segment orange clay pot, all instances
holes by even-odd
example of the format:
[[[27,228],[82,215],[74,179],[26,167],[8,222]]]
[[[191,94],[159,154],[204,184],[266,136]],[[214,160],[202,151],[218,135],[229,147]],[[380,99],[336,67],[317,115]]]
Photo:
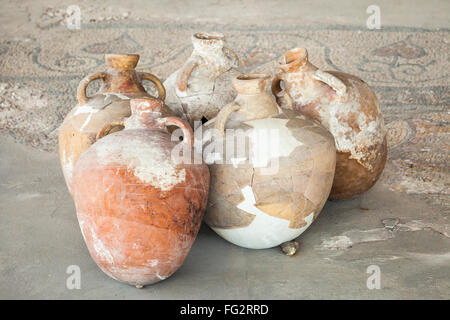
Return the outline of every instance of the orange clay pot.
[[[99,140],[88,149],[79,159],[74,169],[73,180],[73,195],[80,227],[92,258],[105,273],[114,279],[140,287],[165,279],[171,275],[180,267],[187,255],[195,239],[201,223],[206,205],[209,185],[209,172],[207,166],[200,160],[200,164],[176,163],[172,156],[175,147],[181,147],[189,154],[193,154],[193,131],[185,121],[174,117],[160,118],[163,105],[162,101],[155,99],[131,99],[132,116],[124,122],[116,121],[104,127],[98,134]],[[182,142],[173,142],[166,128],[168,124],[182,129],[184,137]],[[123,131],[115,132],[101,139],[117,125],[125,127]]]
[[[80,155],[95,142],[96,135],[101,128],[109,122],[127,117],[131,115],[129,100],[135,98],[150,97],[142,85],[142,80],[148,80],[154,83],[158,90],[158,99],[165,100],[165,90],[160,80],[155,76],[149,73],[134,71],[140,56],[136,54],[107,54],[105,58],[107,66],[107,71],[90,74],[80,81],[77,93],[78,104],[69,112],[61,126],[58,138],[60,161],[68,188],[70,193],[73,168]],[[94,79],[103,79],[103,85],[97,93],[90,97],[86,97],[86,88]],[[169,116],[174,114],[168,108],[164,107],[163,115]]]
[[[380,111],[378,100],[373,90],[363,81],[355,76],[339,72],[320,70],[309,62],[306,49],[298,48],[287,52],[284,56],[285,61],[280,67],[283,72],[279,73],[272,82],[272,92],[277,97],[277,101],[280,106],[296,110],[317,120],[333,134],[337,151],[336,168],[330,199],[348,199],[357,196],[371,188],[379,178],[385,166],[387,155],[386,133],[383,117]],[[284,82],[284,89],[279,85]]]

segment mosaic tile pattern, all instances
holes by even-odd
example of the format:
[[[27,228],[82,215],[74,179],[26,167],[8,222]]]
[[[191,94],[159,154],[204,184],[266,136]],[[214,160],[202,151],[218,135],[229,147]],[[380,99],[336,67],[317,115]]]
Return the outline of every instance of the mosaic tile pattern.
[[[277,61],[283,52],[294,47],[307,47],[313,64],[323,69],[343,71],[357,75],[371,85],[377,93],[389,132],[388,137],[389,148],[388,163],[380,181],[395,191],[426,195],[433,201],[441,205],[449,205],[450,164],[450,107],[449,30],[426,30],[418,28],[389,27],[378,31],[341,26],[317,27],[306,26],[220,27],[213,25],[180,25],[168,23],[164,24],[125,24],[83,25],[82,30],[72,31],[59,26],[47,29],[40,38],[26,41],[0,41],[0,131],[11,135],[16,141],[47,151],[56,151],[57,130],[64,117],[75,104],[75,93],[79,80],[88,73],[100,70],[104,67],[103,54],[111,52],[131,52],[141,54],[138,70],[150,71],[163,79],[180,67],[191,52],[191,34],[200,31],[221,31],[227,35],[227,45],[243,57],[245,71],[277,73]]]

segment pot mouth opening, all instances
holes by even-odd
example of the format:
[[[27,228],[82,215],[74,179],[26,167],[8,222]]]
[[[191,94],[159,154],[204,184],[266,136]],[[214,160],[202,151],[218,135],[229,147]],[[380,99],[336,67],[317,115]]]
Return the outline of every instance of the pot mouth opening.
[[[242,74],[236,77],[238,78],[235,79],[240,80],[244,80],[242,81],[251,80],[265,80],[270,78],[270,75],[268,74],[260,73],[262,74],[258,74],[254,73],[256,74]]]
[[[219,33],[214,33],[200,32],[194,34],[194,38],[198,39],[199,40],[216,41],[221,40],[225,40],[225,36],[223,34]]]
[[[105,54],[106,57],[117,58],[128,59],[132,59],[139,58],[139,54],[121,53],[109,53]]]
[[[280,63],[286,65],[292,65],[299,62],[302,62],[307,59],[308,55],[306,49],[304,48],[294,48],[294,49],[287,51],[284,55],[284,61]]]
[[[123,54],[111,53],[109,54],[105,54],[105,58],[106,64],[112,67],[113,68],[124,70],[129,69],[133,69],[136,67],[140,57],[139,54]]]

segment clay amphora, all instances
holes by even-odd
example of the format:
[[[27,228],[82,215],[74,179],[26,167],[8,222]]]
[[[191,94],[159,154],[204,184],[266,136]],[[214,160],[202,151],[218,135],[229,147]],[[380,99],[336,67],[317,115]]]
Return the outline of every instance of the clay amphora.
[[[331,188],[334,174],[336,157],[333,136],[317,122],[308,117],[289,110],[281,110],[267,90],[271,78],[265,74],[250,74],[237,77],[233,83],[238,94],[234,102],[224,107],[216,117],[202,127],[206,133],[208,125],[214,125],[215,133],[215,143],[223,148],[226,160],[221,164],[215,163],[210,165],[211,179],[210,196],[205,221],[213,230],[225,239],[237,245],[248,248],[259,249],[273,247],[294,239],[304,232],[318,215],[327,199]],[[244,148],[236,142],[243,137],[242,131],[246,133]],[[205,143],[204,152],[208,152],[211,144]],[[232,145],[234,140],[236,146],[229,149],[225,145]],[[213,151],[218,153],[216,147]]]
[[[384,168],[387,156],[386,132],[377,97],[372,89],[363,81],[355,76],[339,72],[320,70],[309,62],[307,50],[302,48],[296,48],[284,54],[284,63],[280,65],[282,72],[275,77],[272,84],[272,90],[280,106],[296,110],[317,120],[334,135],[337,152],[337,158],[335,178],[329,199],[347,199],[357,196],[366,191],[374,185]],[[280,83],[284,83],[284,89],[281,88]]]
[[[168,77],[164,84],[167,91],[167,97],[166,102],[169,107],[176,115],[185,119],[194,127],[194,121],[204,121],[209,120],[216,116],[222,106],[226,105],[233,100],[236,94],[229,85],[229,82],[239,74],[235,67],[239,65],[239,60],[236,54],[231,50],[224,47],[225,39],[224,35],[217,33],[197,33],[192,36],[193,51],[190,57],[181,68]]]
[[[133,98],[149,97],[142,84],[142,80],[148,80],[154,83],[158,89],[159,99],[164,100],[165,96],[165,89],[157,77],[149,73],[134,71],[140,56],[136,54],[107,54],[105,58],[107,66],[107,71],[87,75],[79,84],[77,94],[78,105],[73,108],[66,117],[60,128],[60,132],[58,137],[60,161],[69,191],[71,191],[71,184],[73,168],[80,155],[94,142],[96,135],[101,128],[109,122],[127,117],[131,114],[129,100]],[[86,97],[86,89],[90,82],[96,79],[102,79],[103,83],[98,92],[90,97]],[[165,106],[162,113],[167,116],[174,114]]]
[[[173,117],[161,118],[163,102],[157,99],[131,99],[132,116],[125,121],[115,121],[103,128],[98,135],[99,140],[83,153],[75,166],[72,184],[78,219],[86,244],[93,259],[105,273],[115,279],[140,287],[165,279],[174,273],[181,265],[189,252],[198,232],[206,206],[209,184],[209,170],[205,164],[175,163],[172,158],[173,149],[177,145],[192,151],[193,133],[189,125],[183,120]],[[169,125],[176,126],[182,129],[184,137],[182,142],[173,142],[165,127]],[[101,137],[109,133],[116,126],[124,126],[124,130]]]

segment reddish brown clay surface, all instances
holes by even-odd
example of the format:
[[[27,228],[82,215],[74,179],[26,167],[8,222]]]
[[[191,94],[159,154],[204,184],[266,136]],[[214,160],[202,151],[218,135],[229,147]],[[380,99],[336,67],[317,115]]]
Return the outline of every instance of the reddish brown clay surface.
[[[102,137],[110,131],[111,126],[104,127],[98,135],[100,139],[81,156],[74,169],[73,182],[73,195],[80,227],[92,258],[104,272],[113,278],[139,287],[157,282],[170,276],[180,267],[187,255],[195,239],[201,223],[206,205],[209,185],[209,170],[205,164],[175,163],[171,158],[172,149],[176,146],[185,145],[186,150],[192,150],[192,130],[186,122],[174,117],[161,118],[162,102],[156,99],[131,100],[133,115],[124,122],[125,130]],[[169,125],[178,126],[184,131],[184,142],[173,142],[165,127]],[[115,121],[112,126],[121,124]]]
[[[69,191],[71,191],[71,184],[73,168],[80,155],[95,141],[96,135],[101,128],[109,122],[131,116],[129,100],[133,98],[150,97],[142,85],[142,80],[148,80],[154,83],[157,88],[161,100],[165,99],[165,90],[158,78],[149,73],[136,72],[135,68],[139,59],[139,55],[133,54],[108,54],[105,58],[107,66],[107,71],[92,74],[85,77],[79,84],[77,93],[78,105],[72,109],[65,119],[61,126],[58,138],[60,161]],[[86,89],[90,82],[96,79],[103,79],[103,84],[99,91],[91,97],[86,97]],[[172,115],[172,112],[164,106],[163,115]]]
[[[339,72],[328,71],[321,71],[309,62],[306,49],[293,49],[284,55],[285,62],[279,67],[283,70],[275,78],[272,84],[272,91],[277,98],[278,104],[283,107],[293,109],[310,116],[317,120],[334,135],[337,152],[336,171],[330,199],[346,199],[354,197],[368,190],[376,182],[384,168],[387,156],[386,139],[386,132],[377,97],[371,88],[363,81],[355,76]],[[284,82],[284,89],[280,86]]]

